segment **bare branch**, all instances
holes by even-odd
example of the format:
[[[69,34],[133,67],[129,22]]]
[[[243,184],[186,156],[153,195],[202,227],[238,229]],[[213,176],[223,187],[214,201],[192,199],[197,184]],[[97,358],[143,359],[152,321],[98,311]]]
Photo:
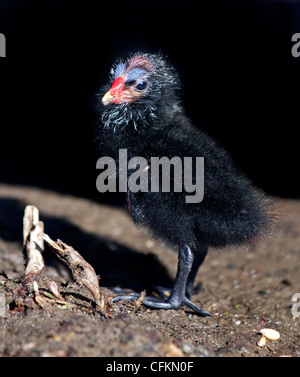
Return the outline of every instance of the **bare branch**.
[[[28,238],[33,227],[34,226],[38,223],[39,219],[39,213],[38,209],[35,206],[31,205],[27,205],[25,209],[23,220],[23,244],[25,247]]]
[[[52,248],[55,253],[71,271],[73,277],[75,281],[81,285],[83,285],[90,291],[94,298],[97,305],[101,311],[104,309],[104,298],[98,284],[98,279],[96,275],[95,271],[91,265],[85,261],[83,257],[75,250],[70,246],[66,244],[60,240],[54,241],[45,233],[43,236],[45,242]]]
[[[26,250],[26,263],[25,276],[32,274],[36,275],[42,273],[45,267],[44,261],[42,255],[44,248],[44,242],[43,238],[44,226],[43,222],[39,221],[39,213],[38,209],[34,206],[28,206],[25,208],[25,212],[23,220],[23,238],[24,246]]]

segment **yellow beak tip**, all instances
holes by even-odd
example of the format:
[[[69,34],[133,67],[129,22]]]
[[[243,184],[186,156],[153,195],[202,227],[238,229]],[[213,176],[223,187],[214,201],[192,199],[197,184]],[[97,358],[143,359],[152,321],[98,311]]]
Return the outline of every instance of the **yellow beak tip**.
[[[108,91],[102,98],[102,100],[101,100],[104,105],[106,105],[110,103],[113,99],[114,98],[110,93],[110,91]]]

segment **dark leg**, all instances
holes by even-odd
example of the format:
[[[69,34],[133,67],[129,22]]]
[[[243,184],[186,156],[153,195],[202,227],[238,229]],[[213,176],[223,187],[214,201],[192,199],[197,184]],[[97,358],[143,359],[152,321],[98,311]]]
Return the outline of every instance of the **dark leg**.
[[[199,269],[205,258],[208,250],[207,247],[202,247],[198,249],[197,249],[195,253],[194,254],[194,259],[192,267],[190,272],[188,276],[186,287],[186,295],[188,299],[191,299],[193,292],[195,278]]]
[[[143,304],[151,308],[162,309],[177,309],[184,305],[186,305],[192,309],[198,314],[202,316],[210,316],[209,313],[199,308],[186,297],[186,287],[190,272],[193,271],[190,279],[192,285],[193,282],[200,264],[197,258],[196,267],[192,269],[194,258],[192,250],[186,245],[185,245],[179,249],[178,264],[178,268],[177,273],[172,291],[169,298],[165,301],[151,297],[147,297],[143,300]],[[137,293],[132,295],[123,295],[114,297],[113,302],[121,300],[136,300],[139,296]]]
[[[194,282],[198,271],[205,258],[207,254],[208,248],[203,246],[201,246],[196,250],[194,254],[194,258],[191,270],[188,276],[185,293],[187,298],[190,299],[195,292]],[[172,291],[172,289],[161,286],[154,286],[155,291],[163,298],[165,298],[169,297]]]

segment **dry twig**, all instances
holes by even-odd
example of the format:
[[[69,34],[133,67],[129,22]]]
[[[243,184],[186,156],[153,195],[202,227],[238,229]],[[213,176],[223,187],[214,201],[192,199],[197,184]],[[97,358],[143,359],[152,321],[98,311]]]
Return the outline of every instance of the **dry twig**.
[[[39,276],[44,270],[45,266],[43,258],[42,253],[44,249],[44,243],[43,236],[44,226],[43,222],[39,221],[39,216],[38,209],[33,206],[27,206],[25,210],[23,221],[23,242],[26,252],[26,261],[25,278],[31,275]]]
[[[84,258],[74,249],[60,240],[54,241],[44,232],[44,225],[42,221],[39,221],[39,210],[34,206],[26,206],[23,222],[23,242],[26,259],[25,273],[21,280],[22,282],[22,287],[19,291],[19,302],[21,306],[26,301],[26,297],[30,292],[34,294],[35,301],[40,307],[45,308],[50,300],[39,292],[39,282],[44,272],[45,268],[44,260],[42,254],[44,250],[44,240],[50,246],[57,256],[70,270],[74,279],[78,284],[83,285],[90,291],[95,300],[96,308],[106,315],[112,316],[109,310],[105,304],[104,297],[98,285],[98,279],[92,266],[84,260]],[[46,283],[55,298],[52,302],[67,303],[61,295],[55,282],[46,278]]]
[[[103,311],[105,304],[103,295],[99,288],[98,281],[94,268],[88,263],[84,259],[79,253],[70,246],[66,244],[60,240],[54,241],[46,234],[43,235],[44,240],[53,250],[58,257],[58,258],[62,260],[67,267],[71,270],[74,280],[81,285],[83,285],[91,292],[100,311]]]

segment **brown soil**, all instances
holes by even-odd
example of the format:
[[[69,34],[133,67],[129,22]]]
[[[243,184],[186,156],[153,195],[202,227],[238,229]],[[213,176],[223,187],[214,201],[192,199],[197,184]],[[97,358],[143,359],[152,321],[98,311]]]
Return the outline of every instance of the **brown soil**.
[[[45,231],[53,239],[59,238],[79,251],[101,277],[100,282],[101,289],[107,299],[114,294],[109,288],[119,286],[140,291],[154,284],[170,287],[176,271],[177,257],[175,252],[152,241],[145,233],[138,231],[124,211],[85,199],[32,188],[1,184],[0,189],[0,274],[0,298],[6,297],[6,311],[0,318],[0,356],[300,356],[300,313],[294,319],[291,310],[296,303],[291,301],[293,295],[300,291],[299,267],[300,247],[300,200],[279,200],[283,216],[278,234],[254,249],[211,250],[198,275],[197,282],[203,284],[192,300],[212,314],[213,318],[200,318],[185,307],[177,311],[151,310],[143,306],[136,308],[131,301],[116,303],[111,308],[112,318],[106,318],[97,312],[80,305],[72,306],[56,304],[43,309],[39,307],[16,310],[11,299],[24,269],[22,246],[22,221],[24,208],[28,203],[39,207],[41,220],[45,222]],[[63,295],[68,296],[70,300],[91,303],[91,296],[85,288],[73,283],[67,270],[56,258],[49,248],[44,253],[46,265],[46,274],[56,281]],[[256,344],[260,337],[258,330],[266,327],[276,329],[282,335],[278,341],[268,341],[265,348],[259,348]]]

